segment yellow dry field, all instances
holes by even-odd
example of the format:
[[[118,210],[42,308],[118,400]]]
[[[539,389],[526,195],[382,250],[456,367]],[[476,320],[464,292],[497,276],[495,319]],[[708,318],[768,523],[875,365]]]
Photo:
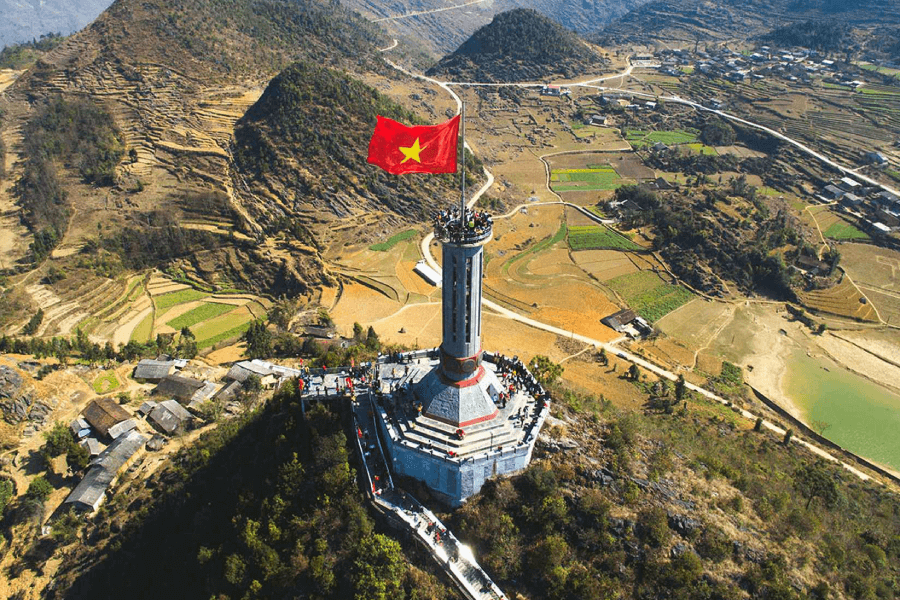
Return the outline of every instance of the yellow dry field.
[[[698,297],[658,320],[656,326],[667,335],[684,343],[687,347],[696,349],[703,348],[710,344],[731,320],[734,312],[733,306],[722,302],[714,302]]]
[[[413,270],[417,261],[402,261],[396,264],[395,274],[402,286],[412,294],[417,294],[426,297],[433,296],[440,298],[439,289],[428,282]]]
[[[573,360],[563,363],[564,370],[562,376],[575,390],[603,397],[612,402],[615,406],[630,409],[643,409],[648,397],[635,385],[629,385],[620,377],[630,368],[630,363],[618,359],[614,356],[609,356],[609,366],[601,366],[596,362],[585,360]]]
[[[339,287],[324,286],[321,290],[319,302],[324,307],[330,310],[334,305],[338,297]]]
[[[598,225],[596,221],[592,219],[580,211],[570,207],[567,207],[566,214],[567,225],[570,227]],[[595,202],[590,202],[583,204],[576,202],[572,202],[574,204],[578,204],[588,206],[597,203]],[[566,202],[571,202],[569,198],[569,193],[566,196]]]
[[[679,341],[672,338],[664,337],[650,341],[643,342],[640,346],[646,356],[655,363],[661,364],[671,370],[675,370],[679,367],[693,368],[694,362],[695,351]]]
[[[552,249],[534,254],[532,258],[526,258],[511,265],[509,271],[511,276],[520,281],[535,283],[540,285],[558,282],[560,277],[567,277],[584,278],[584,272],[571,261],[568,250],[564,245],[564,241],[556,245]]]
[[[343,292],[337,304],[330,313],[338,328],[344,334],[351,334],[353,322],[369,323],[393,314],[401,308],[401,304],[368,287],[356,282],[348,281],[343,285]]]
[[[172,282],[173,281],[167,279],[165,280],[157,281],[151,280],[147,289],[151,296],[157,296],[168,293],[189,289],[191,287],[185,284]]]
[[[587,250],[572,253],[573,259],[579,267],[599,280],[604,281],[620,276],[636,272],[639,270],[631,258],[632,253],[610,250]]]
[[[900,293],[900,252],[865,244],[846,243],[839,246],[842,257],[840,263],[857,284],[877,288],[883,291]]]

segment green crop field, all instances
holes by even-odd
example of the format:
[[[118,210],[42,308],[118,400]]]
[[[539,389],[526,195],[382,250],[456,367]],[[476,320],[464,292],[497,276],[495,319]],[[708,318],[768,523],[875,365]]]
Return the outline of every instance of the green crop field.
[[[653,131],[629,130],[626,132],[625,139],[637,147],[642,147],[649,146],[658,142],[668,145],[688,144],[697,141],[698,132],[688,129],[689,130]]]
[[[153,299],[157,309],[161,311],[176,305],[193,301],[208,297],[210,294],[206,292],[190,288],[164,294],[158,296]]]
[[[701,143],[691,143],[686,145],[688,148],[701,154],[710,155],[717,155],[718,153],[715,148],[706,145]]]
[[[384,252],[388,251],[400,242],[405,241],[418,235],[418,231],[414,229],[410,229],[396,234],[384,242],[372,245],[368,248],[371,250]]]
[[[869,239],[869,236],[852,225],[840,220],[830,225],[823,233],[825,237],[838,240]]]
[[[120,384],[116,376],[115,371],[110,370],[103,373],[94,380],[92,386],[93,390],[98,394],[106,394],[118,388]]]
[[[152,312],[141,321],[133,331],[130,340],[142,343],[149,341],[152,330],[153,322],[153,315]]]
[[[198,346],[201,348],[210,346],[229,337],[220,337],[224,334],[229,333],[245,325],[249,328],[249,324],[253,319],[248,311],[235,312],[219,316],[205,321],[191,328],[197,340]],[[213,342],[208,341],[213,339],[217,340]]]
[[[249,321],[231,329],[201,340],[197,342],[199,350],[211,347],[220,342],[230,339],[242,336],[250,326],[250,321]]]
[[[174,329],[179,330],[185,327],[189,327],[206,320],[211,319],[231,311],[238,307],[230,304],[223,304],[210,302],[201,305],[167,322],[167,324]]]
[[[652,271],[640,271],[611,279],[605,283],[621,295],[635,312],[649,321],[654,322],[670,312],[683,305],[694,297],[690,291],[679,285],[668,284]]]
[[[620,186],[621,179],[616,171],[611,166],[600,166],[584,169],[554,169],[551,174],[552,189],[557,192],[572,191],[590,191],[613,190]],[[581,184],[579,185],[564,185],[568,184]]]
[[[568,240],[571,250],[619,249],[624,250],[642,250],[642,248],[630,240],[606,227],[602,226],[573,226],[568,228]]]

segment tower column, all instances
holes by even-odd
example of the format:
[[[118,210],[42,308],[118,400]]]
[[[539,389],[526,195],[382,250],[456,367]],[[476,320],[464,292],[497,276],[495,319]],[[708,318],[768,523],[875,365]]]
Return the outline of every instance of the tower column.
[[[443,322],[441,351],[442,361],[442,372],[448,379],[459,381],[469,378],[476,374],[481,361],[481,295],[483,263],[483,242],[470,244],[445,242],[442,249],[443,275]]]

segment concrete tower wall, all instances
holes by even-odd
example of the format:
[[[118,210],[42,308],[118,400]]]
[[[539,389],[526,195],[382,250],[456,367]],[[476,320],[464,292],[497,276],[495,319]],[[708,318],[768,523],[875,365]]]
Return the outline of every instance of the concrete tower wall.
[[[445,354],[457,359],[465,359],[473,357],[481,350],[481,305],[483,258],[483,247],[481,243],[468,245],[444,242],[442,246],[443,294],[443,338],[442,348]]]

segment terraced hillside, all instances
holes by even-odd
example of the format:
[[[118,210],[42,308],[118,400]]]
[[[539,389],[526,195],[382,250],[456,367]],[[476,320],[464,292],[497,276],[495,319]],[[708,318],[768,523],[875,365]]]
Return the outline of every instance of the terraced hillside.
[[[297,58],[371,74],[384,69],[375,49],[388,41],[376,28],[333,2],[192,0],[188,2],[123,0],[111,7],[93,25],[58,45],[6,90],[3,104],[4,120],[0,125],[9,169],[1,184],[3,218],[12,215],[0,238],[0,269],[22,280],[33,267],[30,236],[18,223],[12,185],[20,176],[25,152],[23,133],[36,108],[51,98],[85,98],[110,114],[122,138],[125,153],[110,187],[89,185],[61,163],[56,166],[67,201],[67,226],[60,227],[52,257],[22,290],[36,308],[50,301],[35,283],[52,267],[79,271],[79,282],[92,270],[98,289],[109,278],[117,279],[135,271],[158,266],[175,266],[218,288],[236,287],[276,294],[302,294],[324,276],[317,239],[329,237],[329,222],[336,214],[349,220],[361,212],[349,208],[366,203],[366,210],[389,213],[381,222],[388,225],[422,212],[405,210],[411,203],[392,204],[395,192],[359,190],[353,199],[333,193],[337,182],[349,174],[346,168],[336,171],[328,155],[302,165],[312,207],[305,223],[284,218],[294,207],[277,194],[292,190],[288,184],[276,190],[253,181],[255,174],[236,170],[232,155],[235,125],[282,67]],[[360,140],[370,125],[366,120],[352,130],[333,127],[335,147],[364,147]],[[427,187],[427,197],[443,197],[436,187]],[[376,108],[362,107],[373,123]],[[287,179],[284,173],[269,173],[270,177]],[[449,189],[449,179],[438,184]]]

